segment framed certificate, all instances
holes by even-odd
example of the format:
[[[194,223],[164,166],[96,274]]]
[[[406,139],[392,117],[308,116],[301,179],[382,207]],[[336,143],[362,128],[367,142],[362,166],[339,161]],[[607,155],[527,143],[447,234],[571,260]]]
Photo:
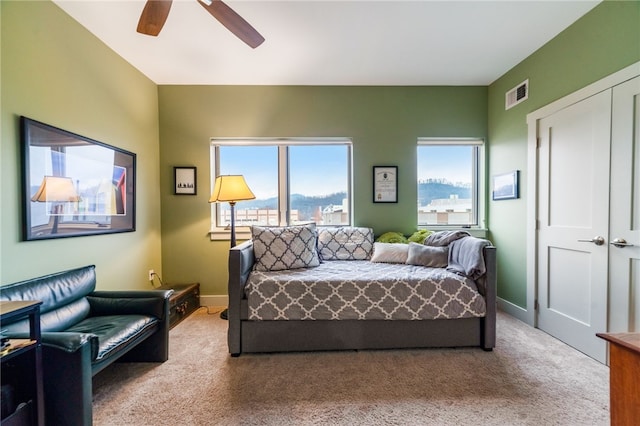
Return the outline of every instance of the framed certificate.
[[[373,203],[398,203],[398,182],[397,178],[398,166],[373,166]]]

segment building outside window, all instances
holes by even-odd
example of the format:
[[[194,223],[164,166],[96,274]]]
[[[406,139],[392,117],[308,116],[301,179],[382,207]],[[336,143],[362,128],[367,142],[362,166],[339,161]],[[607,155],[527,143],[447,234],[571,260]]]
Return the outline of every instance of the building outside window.
[[[248,237],[249,225],[281,226],[312,222],[319,226],[348,225],[352,224],[351,177],[351,140],[346,138],[287,138],[283,139],[263,138],[248,139],[228,138],[214,138],[211,145],[212,183],[218,175],[243,175],[249,187],[256,196],[254,200],[237,202],[235,209],[238,237]],[[227,229],[230,223],[230,208],[228,203],[213,203],[211,239],[224,239],[228,233]]]
[[[483,194],[484,182],[481,171],[483,159],[483,141],[479,139],[445,139],[419,138],[417,150],[418,204],[418,225],[432,228],[443,227],[478,227],[482,222],[482,208],[484,204],[479,194]]]

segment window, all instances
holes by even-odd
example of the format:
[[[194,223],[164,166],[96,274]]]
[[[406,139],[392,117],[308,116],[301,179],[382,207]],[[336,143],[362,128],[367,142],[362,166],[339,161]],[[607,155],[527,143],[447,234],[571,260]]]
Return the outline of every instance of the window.
[[[478,139],[441,139],[419,138],[417,152],[418,204],[418,225],[430,227],[477,227],[481,222],[481,207],[483,203],[479,196],[484,188],[484,182],[480,179],[483,150],[483,141]]]
[[[248,238],[248,225],[280,226],[314,222],[319,226],[348,225],[352,224],[351,181],[351,141],[345,138],[249,139],[216,139],[212,140],[211,152],[212,166],[211,183],[217,175],[241,174],[256,197],[252,200],[237,202],[235,208],[236,229],[239,236]],[[228,203],[213,203],[212,208],[212,239],[227,239],[227,228],[230,222],[230,207]]]

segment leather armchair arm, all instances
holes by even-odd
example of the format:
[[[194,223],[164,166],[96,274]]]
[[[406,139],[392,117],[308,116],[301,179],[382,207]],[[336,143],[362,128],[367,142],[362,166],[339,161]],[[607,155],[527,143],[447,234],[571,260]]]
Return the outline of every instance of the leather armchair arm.
[[[65,332],[43,332],[41,336],[41,341],[43,346],[57,349],[68,353],[72,353],[77,351],[86,345],[89,345],[91,350],[91,360],[95,360],[97,356],[99,343],[98,338],[95,334],[87,333]]]
[[[94,334],[90,333],[66,332],[41,332],[41,343],[43,346],[68,353],[74,353],[88,345],[92,361],[96,359],[98,353],[99,341],[98,337]],[[29,333],[6,333],[8,337],[16,339],[29,339]]]
[[[112,315],[133,314],[150,315],[163,320],[169,311],[169,297],[173,294],[173,290],[144,290],[140,291],[95,291],[87,296],[90,306],[92,316],[103,315]]]

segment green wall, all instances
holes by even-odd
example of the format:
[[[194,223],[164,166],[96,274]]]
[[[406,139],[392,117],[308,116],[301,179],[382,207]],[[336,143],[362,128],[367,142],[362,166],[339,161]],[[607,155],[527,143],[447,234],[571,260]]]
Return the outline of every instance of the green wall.
[[[97,265],[98,287],[103,289],[148,288],[147,270],[151,267],[161,270],[160,246],[159,151],[157,86],[131,66],[50,1],[24,2],[3,0],[0,4],[1,16],[1,90],[0,251],[0,282],[4,284],[70,268],[92,264]],[[25,242],[21,241],[20,156],[19,115],[25,116],[137,153],[137,231],[129,233]]]
[[[354,212],[356,226],[371,226],[377,234],[390,230],[397,230],[409,234],[415,231],[417,222],[416,143],[418,137],[443,137],[454,136],[487,138],[487,87],[324,87],[302,86],[159,86],[161,154],[160,158],[162,205],[162,248],[164,281],[183,282],[199,281],[204,295],[225,295],[227,291],[227,261],[228,241],[210,241],[208,234],[210,227],[210,163],[209,145],[211,137],[343,136],[353,138]],[[372,200],[372,165],[399,165],[399,202],[395,204],[374,204]],[[197,167],[198,195],[191,197],[173,195],[173,166],[193,165]]]
[[[500,297],[522,308],[526,308],[526,255],[527,181],[527,132],[526,115],[531,112],[627,66],[640,60],[640,1],[605,1],[489,86],[489,141],[490,175],[516,169],[521,171],[522,183],[520,200],[489,202],[491,238],[498,249],[498,292]],[[529,79],[530,94],[527,100],[507,111],[504,106],[506,92],[526,79]]]
[[[518,168],[527,177],[527,143],[526,114],[640,59],[640,2],[606,1],[488,87],[383,87],[157,86],[124,61],[50,1],[0,1],[1,30],[0,193],[0,284],[94,262],[98,267],[100,288],[148,288],[147,270],[154,267],[167,282],[200,281],[203,295],[226,295],[228,241],[209,241],[209,138],[216,136],[348,136],[354,140],[355,214],[356,225],[371,226],[379,233],[392,229],[410,233],[416,221],[415,200],[415,143],[417,136],[461,136],[488,137],[489,175]],[[137,153],[137,232],[131,233],[31,242],[20,242],[20,159],[18,118],[21,114]],[[490,237],[499,248],[499,296],[520,307],[526,306],[526,210],[527,185],[523,181],[520,200],[489,202]],[[371,201],[371,165],[396,163],[400,168],[400,202],[396,205],[374,205]],[[172,168],[176,165],[198,166],[198,196],[172,196]],[[528,77],[530,82],[530,99],[508,111],[504,111],[504,93]]]

